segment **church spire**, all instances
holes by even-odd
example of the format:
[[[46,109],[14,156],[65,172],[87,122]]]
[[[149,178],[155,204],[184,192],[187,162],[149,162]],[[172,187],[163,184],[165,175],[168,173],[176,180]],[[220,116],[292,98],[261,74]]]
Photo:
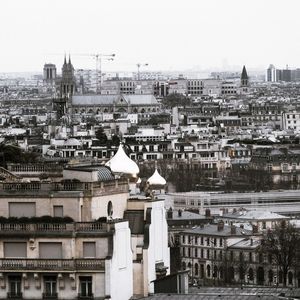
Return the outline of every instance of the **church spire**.
[[[248,78],[249,80],[245,66],[244,64],[242,71],[241,78],[241,86],[243,87],[247,87],[248,85]]]
[[[64,56],[64,65],[66,65],[67,64],[66,59],[66,53]]]
[[[241,80],[248,80],[248,77],[247,72],[244,64],[242,71],[241,78]]]
[[[71,65],[71,57],[69,53],[69,60],[68,64]]]

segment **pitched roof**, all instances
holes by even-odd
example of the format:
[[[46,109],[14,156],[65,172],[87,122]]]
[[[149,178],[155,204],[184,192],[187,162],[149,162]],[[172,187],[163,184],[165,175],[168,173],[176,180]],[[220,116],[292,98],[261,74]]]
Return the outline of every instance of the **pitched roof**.
[[[248,230],[239,227],[235,227],[236,233],[234,234],[231,233],[231,226],[226,226],[225,224],[223,230],[218,230],[218,225],[214,224],[209,224],[202,227],[198,227],[186,230],[181,233],[190,234],[208,235],[215,236],[224,236],[222,237],[229,236],[237,236],[250,235],[252,232]]]

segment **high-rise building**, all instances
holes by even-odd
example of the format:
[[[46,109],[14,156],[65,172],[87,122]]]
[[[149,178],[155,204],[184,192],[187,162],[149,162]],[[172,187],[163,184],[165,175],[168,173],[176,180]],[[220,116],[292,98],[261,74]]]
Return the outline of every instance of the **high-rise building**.
[[[269,82],[275,82],[277,81],[276,70],[275,66],[272,64],[270,64],[269,68],[267,70],[266,77],[266,81]]]

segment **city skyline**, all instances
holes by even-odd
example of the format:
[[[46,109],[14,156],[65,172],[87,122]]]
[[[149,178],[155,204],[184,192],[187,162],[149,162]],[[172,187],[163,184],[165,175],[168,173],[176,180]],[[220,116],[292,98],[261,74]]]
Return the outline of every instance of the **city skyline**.
[[[247,6],[238,0],[218,1],[158,1],[107,1],[101,2],[92,0],[87,3],[82,1],[16,1],[2,1],[0,25],[3,29],[2,42],[2,55],[0,59],[1,72],[33,72],[40,71],[44,63],[49,62],[55,63],[60,68],[64,53],[72,55],[72,62],[76,68],[94,68],[95,62],[92,57],[76,55],[88,53],[116,53],[115,61],[111,62],[103,60],[102,69],[110,71],[136,71],[136,63],[149,63],[143,70],[168,71],[197,69],[204,70],[231,70],[246,64],[247,69],[266,69],[270,63],[281,69],[288,65],[292,68],[299,66],[298,59],[300,44],[299,33],[291,29],[299,27],[300,22],[297,16],[299,5],[297,1],[289,0],[284,5],[279,1],[253,1]]]

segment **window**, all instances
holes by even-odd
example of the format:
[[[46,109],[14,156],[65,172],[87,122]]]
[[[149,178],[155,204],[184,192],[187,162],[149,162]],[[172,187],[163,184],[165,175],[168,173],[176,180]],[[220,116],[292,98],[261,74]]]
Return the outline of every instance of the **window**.
[[[53,206],[53,216],[56,217],[63,217],[63,206],[57,205],[58,206]]]
[[[91,297],[93,296],[92,289],[92,277],[90,276],[81,276],[79,277],[80,285],[80,296],[83,297]]]
[[[57,280],[56,276],[45,276],[44,279],[44,295],[42,296],[49,297],[56,297],[57,295],[57,291],[56,293],[57,287]]]
[[[62,257],[62,243],[56,242],[40,242],[39,245],[39,257],[42,258],[52,258],[61,259]]]
[[[91,258],[95,258],[96,256],[96,246],[95,242],[83,242],[83,257],[86,258],[90,257]]]
[[[25,242],[4,242],[4,257],[7,258],[13,258],[11,257],[18,258],[26,258],[27,256],[27,243]]]
[[[7,297],[12,298],[17,297],[21,298],[22,295],[21,290],[21,276],[10,276],[8,277],[9,287],[9,296]]]
[[[9,216],[12,217],[34,217],[36,214],[36,204],[33,202],[24,203],[18,202],[10,202],[9,205]]]
[[[223,245],[223,239],[221,237],[219,241],[219,246],[222,247]]]

